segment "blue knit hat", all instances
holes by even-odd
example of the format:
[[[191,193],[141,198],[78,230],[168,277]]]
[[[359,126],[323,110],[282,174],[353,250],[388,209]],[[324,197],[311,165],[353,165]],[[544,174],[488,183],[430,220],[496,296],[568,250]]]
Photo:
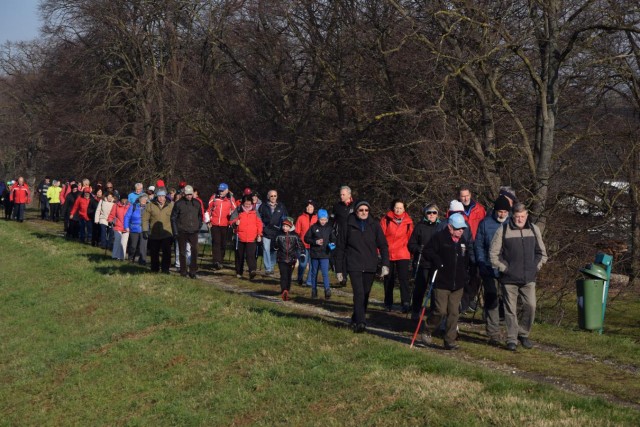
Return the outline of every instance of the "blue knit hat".
[[[318,219],[322,219],[323,218],[328,219],[328,214],[327,210],[323,209],[320,209],[317,214]]]

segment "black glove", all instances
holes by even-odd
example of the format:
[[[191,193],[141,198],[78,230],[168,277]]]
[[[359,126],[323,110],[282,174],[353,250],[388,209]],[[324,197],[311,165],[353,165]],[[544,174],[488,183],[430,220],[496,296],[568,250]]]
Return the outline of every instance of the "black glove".
[[[147,240],[149,237],[149,233],[148,231],[144,231],[142,234],[143,239]]]

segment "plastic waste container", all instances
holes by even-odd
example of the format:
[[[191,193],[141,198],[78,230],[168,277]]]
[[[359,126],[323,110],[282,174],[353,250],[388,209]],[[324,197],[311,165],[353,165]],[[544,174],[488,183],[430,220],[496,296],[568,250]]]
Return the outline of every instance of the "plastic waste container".
[[[576,285],[579,328],[589,330],[601,330],[603,327],[603,298],[606,280],[609,278],[606,269],[600,264],[593,263],[586,266],[580,270],[586,278],[577,280]]]

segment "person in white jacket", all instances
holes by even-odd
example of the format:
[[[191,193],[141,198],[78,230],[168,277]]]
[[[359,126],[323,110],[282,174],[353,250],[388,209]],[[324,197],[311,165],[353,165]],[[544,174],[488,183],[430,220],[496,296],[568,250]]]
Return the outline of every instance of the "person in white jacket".
[[[110,241],[109,232],[109,225],[108,218],[111,211],[114,205],[114,198],[113,194],[109,192],[106,196],[102,198],[98,205],[96,209],[94,221],[95,223],[100,225],[100,248],[106,249]]]

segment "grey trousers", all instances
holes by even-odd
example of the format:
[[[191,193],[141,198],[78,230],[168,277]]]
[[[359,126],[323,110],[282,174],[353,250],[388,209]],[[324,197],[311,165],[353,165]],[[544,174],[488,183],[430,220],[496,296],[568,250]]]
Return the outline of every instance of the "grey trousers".
[[[502,283],[502,288],[505,311],[505,320],[507,332],[507,343],[513,343],[517,344],[518,337],[528,337],[534,321],[536,305],[535,282],[531,282],[524,285],[506,284]],[[520,313],[517,312],[518,298],[521,300],[521,308]]]
[[[443,318],[446,318],[444,341],[445,345],[451,345],[455,343],[457,338],[457,326],[460,314],[459,309],[464,290],[460,289],[455,291],[440,289],[433,289],[433,294],[434,308],[428,317],[427,322],[427,330],[431,335],[438,328]]]

